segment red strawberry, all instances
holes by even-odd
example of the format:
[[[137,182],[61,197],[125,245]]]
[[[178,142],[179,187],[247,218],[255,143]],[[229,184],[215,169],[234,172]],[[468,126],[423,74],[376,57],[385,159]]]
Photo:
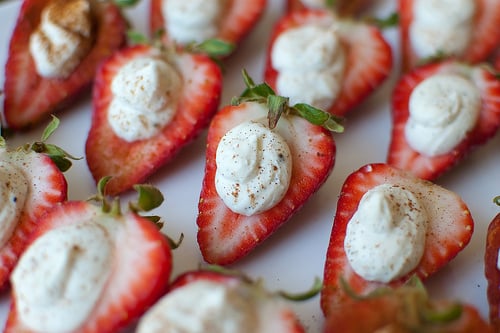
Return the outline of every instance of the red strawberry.
[[[396,332],[412,332],[416,331],[432,333],[447,333],[493,332],[492,328],[486,321],[482,319],[477,309],[469,304],[447,299],[434,299],[428,295],[422,285],[406,285],[393,289],[381,289],[379,293],[373,296],[359,299],[353,299],[342,306],[334,307],[327,317],[323,333],[341,332],[346,333],[365,333],[385,331]]]
[[[39,332],[43,331],[100,332],[116,332],[132,323],[166,292],[172,267],[171,251],[167,239],[155,224],[134,210],[122,213],[119,208],[120,202],[107,203],[101,208],[88,201],[68,201],[55,207],[39,221],[38,227],[27,250],[25,251],[12,275],[12,295],[11,306],[6,325],[5,332]],[[38,280],[36,276],[44,277]]]
[[[176,53],[173,64],[182,77],[182,88],[176,92],[179,99],[173,119],[163,128],[159,134],[147,139],[137,140],[129,142],[116,135],[107,119],[110,105],[114,97],[111,88],[111,82],[119,70],[131,60],[156,54],[158,50],[150,46],[138,45],[120,50],[102,64],[96,75],[95,85],[93,95],[93,114],[91,126],[86,143],[86,152],[87,162],[95,180],[109,175],[113,177],[106,189],[111,195],[130,189],[132,185],[143,181],[163,165],[173,159],[176,154],[186,145],[196,138],[199,133],[207,126],[211,118],[216,111],[219,104],[222,86],[222,76],[218,65],[203,54]]]
[[[388,153],[387,162],[393,166],[408,170],[424,179],[433,180],[460,161],[472,149],[484,143],[496,133],[500,124],[500,83],[493,73],[483,66],[472,66],[452,61],[443,62],[425,65],[415,69],[401,77],[394,90],[392,98],[392,118],[393,124],[390,147]],[[426,156],[418,152],[408,145],[405,135],[405,126],[409,117],[409,101],[411,93],[423,80],[437,74],[457,74],[471,81],[480,90],[482,109],[476,126],[467,135],[464,140],[448,153],[434,156]]]
[[[363,295],[387,283],[384,282],[368,281],[354,271],[348,259],[344,246],[344,242],[349,221],[358,208],[358,204],[365,193],[376,186],[386,184],[403,188],[411,191],[424,206],[428,216],[424,251],[417,267],[400,277],[390,280],[387,284],[394,286],[401,285],[411,276],[415,275],[421,279],[426,278],[440,269],[459,253],[469,242],[473,232],[474,226],[469,209],[459,196],[439,186],[418,178],[407,172],[397,169],[386,164],[370,164],[364,166],[347,177],[343,185],[338,202],[327,253],[324,271],[323,288],[321,295],[321,303],[322,309],[326,316],[337,306],[345,303],[348,298],[340,283],[340,279],[344,279],[356,293]]]
[[[500,272],[498,268],[498,261],[500,246],[500,213],[493,218],[488,227],[485,250],[484,262],[485,276],[488,282],[487,289],[487,297],[489,305],[489,317],[491,324],[495,327],[496,331],[500,330]]]
[[[5,288],[8,283],[9,276],[19,257],[26,247],[29,235],[36,226],[37,220],[55,204],[67,200],[67,183],[63,173],[48,155],[42,153],[38,153],[30,147],[24,147],[13,150],[8,148],[0,136],[0,172],[3,176],[2,187],[6,187],[2,191],[2,224],[0,252],[0,288]],[[9,224],[8,203],[12,199],[20,206],[19,216]],[[40,148],[44,143],[36,143]]]
[[[205,173],[199,200],[197,221],[198,229],[197,240],[204,258],[208,263],[229,264],[243,257],[267,238],[298,211],[326,180],[334,166],[336,149],[333,137],[322,127],[315,125],[296,115],[284,112],[273,131],[284,138],[289,148],[292,164],[290,183],[283,197],[274,206],[258,213],[246,215],[234,211],[227,206],[216,190],[215,182],[217,169],[216,154],[221,138],[237,125],[251,121],[265,121],[270,111],[254,99],[263,85],[259,85],[255,90],[249,89],[246,93],[251,101],[222,108],[213,119],[208,130]],[[239,198],[239,190],[243,185],[236,184],[233,195]],[[255,153],[260,154],[259,147]],[[264,152],[266,147],[260,149]]]
[[[126,42],[126,32],[127,24],[119,8],[109,1],[96,3],[94,10],[96,35],[94,44],[89,52],[70,76],[64,79],[52,79],[41,77],[37,72],[29,48],[29,37],[39,24],[41,11],[51,1],[47,0],[24,0],[22,7],[10,41],[8,59],[5,67],[4,106],[6,125],[13,129],[21,129],[35,124],[48,117],[48,115],[68,105],[81,93],[90,87],[98,64]]]
[[[328,111],[333,114],[342,116],[360,103],[386,79],[392,70],[392,53],[391,48],[382,35],[380,30],[374,26],[346,19],[336,19],[329,10],[304,10],[293,12],[281,18],[274,27],[267,53],[266,66],[264,76],[267,83],[279,94],[284,94],[275,88],[278,73],[273,66],[271,58],[271,51],[276,40],[281,34],[290,29],[312,24],[320,24],[324,26],[335,24],[338,28],[338,33],[346,54],[346,61],[339,94]]]
[[[498,28],[498,22],[500,22],[500,3],[495,0],[476,0],[476,12],[473,21],[473,32],[469,43],[465,51],[461,54],[455,56],[459,59],[471,63],[478,63],[486,60],[500,42],[500,31]],[[400,17],[400,39],[402,54],[402,60],[403,70],[406,71],[420,64],[427,59],[419,59],[415,53],[409,35],[410,26],[414,18],[413,7],[416,0],[398,0],[398,9]]]
[[[220,21],[220,26],[216,38],[237,45],[242,41],[257,23],[266,9],[267,0],[255,0],[251,1],[243,0],[229,0],[223,16]],[[165,19],[162,8],[167,1],[157,0],[152,0],[150,7],[150,29],[151,33],[155,33],[159,31],[165,31],[165,36],[167,40],[171,41],[168,31],[165,27]]]
[[[151,328],[160,325],[165,329],[176,327],[172,322],[175,317],[182,318],[184,314],[189,316],[189,320],[179,326],[189,327],[199,324],[206,328],[210,327],[215,333],[218,327],[228,327],[229,323],[233,324],[233,331],[239,331],[252,332],[273,330],[277,332],[305,332],[304,328],[299,321],[296,315],[279,296],[264,289],[262,285],[255,282],[246,277],[232,273],[207,270],[185,272],[176,278],[171,285],[168,293],[153,306],[140,320],[137,329],[137,333],[151,332]],[[170,317],[168,308],[173,305],[177,307],[175,314]],[[183,305],[179,303],[179,298],[183,299]],[[221,304],[216,303],[216,299],[220,299]],[[238,311],[237,315],[232,311]],[[192,303],[187,302],[190,298]]]

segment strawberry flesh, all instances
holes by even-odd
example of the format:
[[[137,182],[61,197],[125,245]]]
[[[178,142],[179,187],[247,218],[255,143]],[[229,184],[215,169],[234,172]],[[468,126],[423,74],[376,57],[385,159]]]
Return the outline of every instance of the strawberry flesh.
[[[274,26],[266,56],[266,64],[264,73],[265,81],[279,94],[281,93],[275,89],[278,73],[273,67],[271,56],[272,48],[277,38],[287,30],[309,24],[315,24],[330,25],[334,23],[339,25],[338,33],[346,54],[345,70],[341,82],[342,87],[338,96],[328,111],[333,114],[342,116],[358,105],[382,84],[389,75],[392,69],[393,60],[391,47],[382,35],[380,30],[376,27],[350,20],[337,19],[327,10],[303,10],[293,12],[282,17]]]
[[[476,13],[473,22],[473,31],[470,43],[464,53],[455,57],[471,64],[479,63],[486,60],[500,43],[500,31],[498,28],[498,22],[500,22],[500,3],[496,0],[476,0]],[[398,8],[400,19],[400,45],[402,56],[402,61],[403,71],[407,71],[414,67],[421,65],[425,59],[419,59],[414,52],[411,43],[409,35],[410,26],[413,20],[413,8],[415,0],[398,0]]]
[[[500,247],[500,214],[497,214],[490,223],[487,230],[485,253],[484,259],[485,275],[487,282],[487,296],[489,307],[489,317],[491,324],[495,327],[496,331],[500,331],[500,272],[498,266],[498,259]]]
[[[117,226],[109,229],[114,231],[110,235],[114,248],[112,270],[96,305],[87,319],[75,332],[115,332],[128,326],[141,315],[161,297],[167,290],[172,267],[172,260],[170,248],[166,238],[152,222],[133,213],[127,213],[118,217]],[[90,223],[103,217],[100,208],[88,202],[80,201],[69,201],[55,207],[41,219],[36,231],[31,238],[31,242],[56,228],[81,223]],[[5,332],[31,332],[21,320],[16,306],[15,297],[16,291],[14,288],[10,311],[7,320]],[[107,215],[104,219],[111,219]]]
[[[321,307],[326,316],[335,306],[343,304],[349,297],[340,284],[342,277],[357,294],[365,294],[385,284],[380,282],[368,281],[354,271],[348,261],[344,247],[347,225],[355,212],[362,197],[367,191],[380,184],[397,184],[412,191],[423,203],[427,209],[429,223],[427,228],[425,249],[421,260],[417,267],[403,277],[391,281],[388,285],[395,286],[400,285],[407,281],[413,274],[423,280],[438,271],[460,252],[470,241],[474,227],[473,220],[468,208],[461,198],[452,192],[429,182],[418,178],[409,173],[381,163],[365,165],[347,177],[343,185],[339,199],[331,233],[324,270],[323,289],[321,293]]]
[[[13,163],[23,170],[29,184],[29,189],[22,212],[16,227],[10,239],[0,250],[0,288],[5,288],[8,284],[8,280],[13,269],[17,262],[19,257],[27,246],[28,238],[36,227],[39,218],[49,210],[56,204],[67,200],[67,183],[63,174],[47,155],[19,150],[17,151],[9,151],[1,153],[0,155],[3,160]]]
[[[29,50],[29,41],[31,33],[36,29],[40,20],[40,13],[50,0],[25,0],[22,5],[19,16],[10,41],[8,57],[5,69],[4,98],[4,109],[6,125],[12,129],[19,130],[35,125],[53,113],[69,105],[83,93],[91,87],[95,72],[100,62],[126,43],[126,34],[127,24],[119,8],[111,2],[99,3],[96,7],[95,13],[96,19],[96,36],[94,44],[89,52],[70,76],[65,79],[52,79],[41,77],[36,71],[34,62]]]
[[[229,0],[227,6],[226,11],[221,19],[221,24],[216,38],[238,45],[250,32],[259,21],[263,14],[267,4],[267,0]],[[157,32],[165,29],[165,19],[163,15],[162,6],[165,0],[152,0],[150,7],[150,31],[152,35]],[[166,37],[168,40],[168,31],[165,31]]]
[[[250,216],[240,215],[230,210],[218,195],[215,188],[215,174],[216,170],[215,157],[218,144],[223,135],[237,125],[245,121],[266,118],[265,108],[259,108],[257,113],[249,103],[236,106],[228,106],[221,109],[214,118],[209,128],[207,144],[205,173],[199,200],[197,221],[198,227],[198,243],[204,258],[207,262],[224,265],[232,263],[243,257],[275,231],[303,206],[312,194],[316,192],[326,180],[334,166],[336,147],[331,133],[296,116],[289,116],[290,126],[278,131],[285,139],[289,145],[292,157],[292,170],[291,181],[287,192],[282,200],[275,206],[262,213]],[[278,123],[278,129],[282,122],[282,118]]]
[[[484,143],[494,136],[500,125],[500,82],[496,79],[494,74],[490,72],[485,68],[477,66],[470,66],[450,60],[421,66],[402,76],[394,89],[392,99],[392,117],[393,125],[390,144],[387,158],[387,162],[393,166],[413,172],[418,177],[429,180],[434,180],[461,160],[474,148]],[[405,137],[405,126],[409,117],[409,99],[414,88],[426,78],[441,73],[453,73],[464,75],[474,83],[480,90],[482,102],[482,108],[477,125],[453,150],[448,153],[435,156],[426,156],[414,150],[408,143]]]
[[[128,142],[117,136],[107,120],[108,108],[113,98],[111,90],[111,83],[118,70],[128,62],[137,57],[149,56],[153,51],[152,46],[138,45],[121,50],[105,61],[97,73],[93,95],[93,113],[91,126],[86,143],[86,155],[89,168],[96,182],[103,177],[108,176],[113,177],[107,185],[106,190],[108,194],[116,194],[130,189],[134,184],[141,183],[162,166],[173,159],[182,148],[195,139],[208,124],[219,105],[222,87],[222,74],[217,64],[204,55],[178,54],[176,62],[184,83],[180,98],[174,118],[164,127],[160,133],[148,139]]]

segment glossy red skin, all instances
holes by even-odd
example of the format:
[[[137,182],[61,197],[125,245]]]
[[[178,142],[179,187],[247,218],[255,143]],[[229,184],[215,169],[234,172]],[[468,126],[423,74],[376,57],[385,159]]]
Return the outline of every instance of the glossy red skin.
[[[402,298],[398,298],[394,295],[387,295],[356,301],[354,300],[332,310],[326,319],[323,333],[373,333],[381,331],[383,327],[396,323],[398,318],[404,310],[404,303]],[[476,308],[468,304],[462,304],[462,312],[460,318],[442,325],[438,324],[426,327],[425,333],[468,333],[475,332],[494,333],[493,329],[486,321],[482,319]],[[456,303],[449,300],[431,300],[430,301],[432,305],[438,308],[444,309]],[[398,326],[398,330],[392,325],[390,332],[397,333],[410,333],[413,331]]]
[[[33,126],[46,119],[52,114],[68,106],[90,88],[93,81],[95,72],[100,62],[109,56],[116,50],[125,45],[128,25],[119,8],[110,1],[100,4],[97,12],[96,37],[91,50],[68,78],[64,79],[50,79],[39,76],[37,72],[29,50],[29,37],[39,24],[41,11],[50,0],[24,0],[10,42],[7,62],[5,67],[4,100],[4,109],[6,124],[10,129],[19,130]]]
[[[486,60],[500,43],[500,29],[498,29],[498,22],[500,22],[500,3],[495,0],[476,0],[477,8],[476,15],[474,19],[474,29],[470,44],[464,53],[456,58],[472,64],[480,63]],[[402,56],[402,67],[404,72],[422,64],[423,59],[418,59],[413,50],[409,37],[409,28],[413,19],[413,4],[415,0],[398,0],[398,4],[400,35],[400,45]]]
[[[259,21],[265,11],[267,4],[267,0],[229,0],[226,9],[227,11],[221,21],[220,33],[215,37],[237,45],[246,37]],[[154,35],[157,32],[165,28],[165,20],[161,9],[163,0],[151,0],[150,9],[150,34]],[[166,41],[170,41],[167,30],[165,32]]]
[[[197,271],[189,271],[182,274],[175,278],[175,279],[170,286],[169,292],[179,288],[181,288],[191,283],[202,280],[229,285],[234,285],[252,283],[251,281],[247,281],[245,277],[236,275],[232,275],[228,273],[219,272],[207,270],[201,270]],[[276,314],[280,317],[274,319],[283,321],[286,325],[286,331],[282,333],[306,333],[305,329],[300,322],[295,313],[288,309],[283,309]],[[271,294],[269,297],[273,297]]]
[[[117,194],[130,189],[135,184],[142,183],[151,175],[174,158],[180,150],[195,139],[199,134],[206,127],[219,106],[222,88],[222,76],[221,71],[217,64],[204,55],[198,54],[179,54],[176,58],[177,68],[182,75],[184,83],[175,116],[163,129],[160,133],[150,138],[131,142],[127,142],[116,135],[107,120],[108,107],[113,97],[111,90],[111,83],[114,76],[123,65],[134,58],[148,55],[153,52],[153,48],[145,45],[138,45],[124,49],[116,53],[102,64],[97,73],[93,94],[93,110],[91,127],[86,142],[86,157],[89,168],[96,182],[103,177],[108,176],[113,177],[107,185],[106,190],[108,194]]]
[[[392,50],[378,28],[351,20],[342,19],[337,21],[346,26],[338,31],[346,53],[346,62],[344,75],[342,81],[342,87],[338,97],[328,111],[333,114],[343,116],[358,105],[382,84],[390,74],[393,64]],[[266,55],[264,75],[265,80],[279,96],[280,92],[276,90],[276,83],[278,72],[272,67],[271,54],[273,45],[278,36],[287,30],[307,24],[314,24],[321,23],[327,25],[332,24],[335,20],[330,11],[326,10],[303,10],[293,12],[282,17],[275,25],[272,31],[268,49]]]
[[[301,133],[301,138],[295,137],[294,142],[285,138],[290,148],[292,156],[292,173],[290,186],[285,196],[277,205],[266,211],[249,217],[235,213],[229,209],[218,195],[215,188],[215,174],[216,170],[215,157],[218,144],[223,135],[233,127],[247,120],[264,117],[266,113],[257,114],[247,108],[246,103],[239,106],[226,106],[217,113],[210,125],[207,140],[206,160],[205,173],[199,200],[197,221],[198,229],[197,239],[204,259],[210,263],[225,265],[235,262],[248,254],[294,215],[320,187],[325,182],[332,170],[335,162],[336,146],[332,135],[324,129],[312,124],[301,118],[294,116],[292,122],[296,128],[291,131],[284,131],[291,134],[296,133]],[[284,122],[280,119],[278,126]]]
[[[470,66],[450,60],[422,66],[414,69],[401,77],[393,90],[392,101],[392,123],[391,139],[388,151],[387,162],[396,167],[410,171],[421,178],[433,181],[466,157],[471,150],[485,143],[495,135],[500,125],[500,82],[486,67],[476,66]],[[477,126],[466,136],[466,138],[449,153],[431,157],[423,155],[411,148],[405,138],[404,129],[409,117],[409,99],[414,88],[425,79],[439,73],[456,73],[464,75],[474,83],[480,89],[482,101],[482,108]]]
[[[22,169],[29,182],[32,182],[20,217],[14,230],[12,235],[5,245],[0,248],[0,289],[5,289],[9,284],[9,277],[17,262],[20,256],[27,246],[28,238],[36,227],[39,218],[48,211],[56,204],[67,200],[67,185],[66,178],[49,157],[45,155],[32,152],[27,153],[21,150],[14,152],[8,152],[2,156],[0,154],[1,159],[15,164]]]
[[[495,328],[496,332],[500,331],[500,272],[497,266],[500,246],[500,213],[493,218],[488,227],[487,232],[485,251],[484,262],[485,275],[487,282],[487,297],[489,305],[489,318],[492,325]]]
[[[323,281],[323,287],[320,300],[323,313],[327,316],[336,306],[340,306],[350,299],[340,284],[340,278],[344,279],[356,294],[365,294],[385,285],[398,286],[405,283],[413,274],[423,280],[438,271],[459,253],[470,241],[474,228],[474,223],[468,208],[461,198],[455,194],[429,182],[413,176],[409,173],[382,163],[366,165],[349,175],[344,182],[337,204],[337,210],[335,215],[326,256]],[[413,187],[413,191],[426,205],[430,221],[426,234],[426,244],[422,258],[417,267],[405,275],[388,283],[367,281],[353,270],[347,258],[344,248],[344,242],[349,221],[357,209],[362,196],[369,190],[380,184],[397,184],[406,188]]]
[[[135,321],[167,291],[172,267],[172,255],[166,236],[160,232],[159,228],[150,221],[133,213],[124,213],[121,217],[122,228],[114,236],[115,247],[114,251],[115,261],[112,271],[96,306],[83,325],[72,333],[80,333],[95,332],[106,333],[113,333],[127,327]],[[51,230],[59,227],[81,223],[88,223],[92,219],[99,219],[102,214],[101,208],[85,201],[68,201],[54,207],[40,222],[29,241],[32,242]],[[4,332],[33,332],[20,321],[15,301],[12,297],[6,325]],[[142,258],[141,262],[137,263],[137,258]],[[16,290],[11,290],[13,298]]]

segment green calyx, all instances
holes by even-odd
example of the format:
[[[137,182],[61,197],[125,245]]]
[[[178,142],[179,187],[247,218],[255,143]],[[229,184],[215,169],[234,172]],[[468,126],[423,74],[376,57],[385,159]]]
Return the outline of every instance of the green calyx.
[[[160,229],[162,228],[164,223],[160,216],[154,215],[144,215],[142,214],[150,211],[160,206],[164,200],[163,194],[154,186],[147,184],[137,184],[133,186],[138,195],[136,200],[128,203],[128,210],[152,222]],[[103,213],[113,216],[118,216],[122,215],[121,208],[121,203],[119,197],[112,198],[111,200],[106,196],[105,191],[106,186],[112,178],[111,175],[100,179],[97,185],[97,193],[88,199],[95,201],[101,204]],[[184,235],[180,234],[179,239],[175,241],[165,234],[165,236],[169,244],[171,249],[177,249],[183,241]]]
[[[308,300],[318,295],[321,290],[322,286],[322,280],[316,277],[310,289],[304,292],[296,293],[291,293],[286,291],[280,290],[273,292],[264,291],[267,294],[273,296],[277,296],[290,301],[303,301]],[[265,290],[263,280],[261,279],[254,280],[240,271],[232,269],[227,268],[219,265],[206,265],[203,269],[225,275],[235,277],[248,284],[256,287],[261,290]]]
[[[436,302],[432,302],[421,280],[417,276],[412,276],[403,286],[393,288],[388,286],[378,288],[365,295],[359,295],[352,289],[344,279],[340,278],[340,284],[344,292],[353,299],[359,301],[374,299],[381,297],[392,297],[399,303],[398,307],[399,311],[395,319],[400,326],[404,327],[416,332],[425,332],[436,326],[447,324],[459,319],[463,311],[463,305],[457,302],[448,304],[445,306],[436,306]]]
[[[231,105],[238,105],[244,102],[255,102],[265,104],[268,109],[268,126],[272,129],[275,127],[278,121],[283,114],[291,114],[299,116],[307,120],[311,123],[322,127],[330,131],[339,133],[343,132],[344,128],[342,124],[343,118],[332,114],[304,103],[300,103],[290,106],[288,97],[278,96],[268,84],[264,83],[256,85],[252,79],[244,69],[243,72],[243,77],[246,87],[242,94],[238,97],[232,98]]]
[[[206,54],[213,59],[216,59],[227,56],[233,52],[235,48],[235,44],[224,41],[224,40],[214,38],[212,39],[208,39],[199,43],[193,43],[186,46],[186,48],[189,52]]]
[[[137,200],[129,203],[128,207],[130,211],[139,214],[150,211],[158,207],[163,203],[164,199],[163,195],[158,189],[151,185],[145,184],[137,184],[132,187],[137,191],[138,195]],[[97,186],[97,194],[88,199],[99,202],[102,206],[102,212],[114,215],[121,215],[121,205],[118,197],[114,198],[110,201],[105,192],[105,189],[108,183],[112,178],[110,175],[99,179]],[[157,216],[142,216],[156,223],[160,223],[160,218]]]
[[[384,29],[397,27],[399,25],[400,17],[398,13],[394,12],[383,18],[373,17],[368,17],[364,18],[364,22],[375,26],[379,28],[380,29]]]
[[[71,155],[67,152],[61,148],[53,144],[47,143],[47,141],[59,126],[60,122],[58,118],[53,115],[51,121],[44,130],[40,141],[35,142],[31,144],[25,144],[22,148],[27,151],[31,150],[38,153],[42,153],[48,156],[62,172],[67,171],[72,165],[72,160],[78,160],[82,157],[76,157]]]
[[[205,40],[199,43],[191,43],[185,46],[183,49],[190,53],[198,53],[205,54],[213,60],[217,60],[230,54],[235,50],[235,44],[224,41],[224,40],[214,38]],[[170,50],[174,53],[174,46],[168,47],[162,43],[162,37],[165,32],[162,28],[154,33],[154,35],[151,39],[141,33],[134,30],[127,30],[127,39],[133,44],[139,44],[150,45],[161,50]]]
[[[125,8],[132,7],[136,5],[141,1],[139,0],[113,0],[114,3],[118,6],[122,8]]]

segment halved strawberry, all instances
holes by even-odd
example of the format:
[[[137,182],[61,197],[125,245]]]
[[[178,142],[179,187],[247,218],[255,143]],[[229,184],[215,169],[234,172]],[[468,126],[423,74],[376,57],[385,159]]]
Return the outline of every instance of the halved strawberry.
[[[116,332],[128,326],[141,315],[167,291],[172,265],[171,251],[167,238],[154,223],[134,210],[120,213],[119,202],[107,203],[100,207],[88,201],[68,201],[56,206],[40,220],[37,229],[11,277],[12,297],[5,332],[69,331],[74,332]]]
[[[394,89],[392,99],[392,117],[393,125],[390,146],[388,151],[387,162],[392,165],[412,172],[419,177],[429,180],[434,180],[465,157],[470,150],[484,143],[494,136],[500,125],[500,83],[493,73],[484,66],[471,66],[450,60],[421,66],[402,76]],[[454,149],[447,153],[434,156],[427,156],[418,152],[408,144],[405,134],[405,126],[409,117],[409,100],[412,92],[423,80],[437,74],[457,74],[471,81],[480,91],[482,109],[476,125],[458,145]]]
[[[336,306],[340,306],[350,298],[341,285],[341,279],[345,280],[355,293],[364,295],[383,285],[397,286],[407,281],[411,276],[415,275],[423,280],[440,269],[459,253],[469,242],[473,232],[474,226],[469,209],[460,197],[454,193],[430,182],[418,178],[405,171],[381,163],[365,165],[348,176],[343,185],[338,202],[325,262],[323,285],[323,289],[321,293],[321,306],[326,317]],[[399,278],[393,279],[386,283],[374,281],[369,281],[356,273],[349,262],[344,245],[347,227],[353,215],[357,211],[360,200],[366,192],[381,184],[388,184],[409,190],[423,205],[427,213],[427,225],[424,251],[418,265],[413,269]],[[377,259],[373,258],[374,265]]]
[[[214,117],[209,127],[207,141],[205,173],[199,200],[197,221],[198,229],[197,240],[204,258],[208,263],[230,264],[245,256],[254,248],[266,239],[297,212],[327,179],[334,166],[336,149],[333,137],[325,128],[311,123],[300,116],[291,113],[284,104],[276,107],[283,112],[276,125],[272,130],[284,139],[289,148],[292,163],[290,183],[283,197],[273,206],[263,211],[246,215],[234,211],[228,207],[218,193],[215,185],[217,168],[216,153],[221,139],[229,131],[239,124],[252,121],[266,123],[269,116],[274,118],[265,103],[273,96],[259,95],[262,90],[269,92],[264,84],[249,88],[244,95],[249,97],[249,101],[240,104],[223,107]],[[259,156],[269,149],[256,144],[255,155]],[[239,191],[244,192],[243,184],[236,184],[234,196],[239,197]],[[264,169],[256,156],[258,169]],[[254,196],[250,195],[250,201],[254,201]],[[253,195],[258,196],[258,189]],[[262,184],[263,188],[268,184]]]
[[[243,0],[228,0],[226,6],[225,11],[219,23],[220,24],[216,38],[237,46],[248,34],[258,22],[263,14],[267,4],[267,0],[255,0],[251,1]],[[152,0],[150,6],[150,30],[151,34],[161,31],[165,31],[165,37],[168,42],[172,42],[165,24],[165,19],[162,8],[167,1],[161,0]]]
[[[0,246],[0,289],[7,287],[10,274],[28,243],[28,238],[37,224],[37,220],[55,205],[67,199],[67,182],[63,173],[47,154],[35,152],[30,145],[11,150],[0,136],[0,165],[3,185],[2,198],[1,220],[2,224],[1,236],[2,242]],[[14,220],[9,221],[9,203],[12,199],[15,205],[20,205],[19,212]],[[20,184],[26,189],[16,188]],[[40,146],[44,144],[40,142]]]
[[[348,19],[335,18],[332,12],[328,10],[302,10],[293,12],[281,18],[274,27],[267,52],[264,79],[277,93],[283,95],[283,93],[276,89],[276,84],[278,73],[273,66],[271,58],[272,49],[277,37],[290,29],[312,24],[316,25],[329,26],[333,25],[337,27],[337,31],[346,55],[345,68],[340,83],[340,92],[328,111],[333,114],[342,116],[360,103],[382,84],[391,72],[393,61],[391,47],[384,38],[380,30],[374,26]]]
[[[108,120],[109,107],[114,97],[111,88],[111,82],[119,70],[131,60],[152,55],[158,50],[151,46],[145,45],[136,45],[119,51],[105,61],[97,72],[93,94],[93,113],[91,126],[86,143],[86,157],[89,168],[96,181],[105,176],[113,176],[106,189],[109,194],[115,194],[130,189],[133,184],[142,182],[166,163],[173,159],[176,154],[187,144],[194,140],[197,136],[208,124],[219,104],[222,87],[222,74],[217,64],[206,56],[200,54],[178,53],[174,57],[174,66],[182,77],[182,87],[180,91],[176,91],[179,97],[175,114],[173,118],[160,132],[151,138],[132,141],[126,141],[115,134]]]
[[[230,272],[203,270],[189,271],[182,274],[175,279],[170,286],[168,293],[159,300],[140,320],[137,329],[138,333],[151,332],[153,327],[159,327],[160,324],[163,329],[186,328],[201,325],[206,328],[210,327],[214,332],[219,330],[223,327],[232,327],[234,331],[248,332],[267,331],[273,330],[277,332],[306,332],[297,316],[278,294],[268,291],[260,284],[253,281],[247,277]],[[170,310],[175,307],[175,311]]]
[[[494,50],[500,42],[500,31],[498,28],[498,22],[500,22],[500,3],[495,0],[475,0],[476,6],[476,11],[473,20],[472,29],[473,29],[470,41],[464,53],[453,56],[459,59],[472,64],[479,63],[485,61]],[[428,59],[419,59],[415,53],[409,34],[410,27],[414,18],[414,7],[415,0],[398,0],[398,8],[400,19],[400,45],[402,56],[402,61],[403,71],[407,71],[416,66],[422,65],[422,62]]]
[[[495,327],[496,331],[500,330],[500,271],[498,267],[500,244],[500,213],[493,218],[488,227],[485,247],[484,264],[485,275],[487,282],[487,296],[489,307],[489,317],[491,324]]]
[[[5,68],[4,99],[4,109],[6,126],[18,130],[34,125],[43,119],[47,119],[49,115],[65,107],[91,86],[98,64],[115,50],[125,45],[127,24],[119,8],[110,1],[96,2],[94,10],[96,36],[92,48],[70,76],[65,79],[55,78],[51,79],[42,77],[36,71],[33,59],[29,50],[29,41],[31,33],[36,29],[40,21],[40,13],[51,0],[24,0],[18,19],[11,38],[7,62]]]
[[[469,304],[457,300],[447,299],[436,299],[429,296],[421,283],[414,285],[406,285],[392,289],[380,289],[374,295],[358,299],[353,299],[341,306],[336,307],[328,314],[323,332],[328,333],[338,332],[351,333],[369,333],[385,331],[392,332],[412,332],[416,331],[430,333],[434,332],[446,333],[493,332],[492,327],[481,316],[476,308]]]

